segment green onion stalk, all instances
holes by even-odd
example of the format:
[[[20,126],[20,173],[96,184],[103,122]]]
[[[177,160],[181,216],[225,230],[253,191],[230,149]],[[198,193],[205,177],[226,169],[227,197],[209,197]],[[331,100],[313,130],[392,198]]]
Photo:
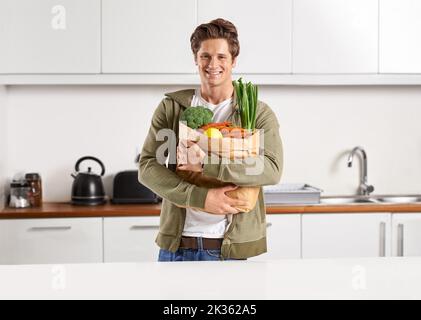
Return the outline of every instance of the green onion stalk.
[[[236,92],[237,100],[239,106],[242,128],[252,131],[254,131],[256,126],[257,103],[258,99],[258,87],[250,82],[244,84],[241,77],[238,81],[232,81]]]

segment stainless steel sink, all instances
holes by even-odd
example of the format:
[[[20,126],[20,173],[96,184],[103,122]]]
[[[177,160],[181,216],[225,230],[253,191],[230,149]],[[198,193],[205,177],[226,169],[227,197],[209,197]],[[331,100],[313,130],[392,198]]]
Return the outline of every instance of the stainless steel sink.
[[[322,197],[320,201],[321,204],[333,205],[352,204],[404,204],[421,203],[421,195],[379,195],[375,196],[342,196]]]
[[[376,203],[380,202],[371,197],[358,196],[352,196],[348,197],[327,197],[321,198],[320,203],[323,204],[341,205],[342,204],[365,204]]]
[[[410,196],[412,195],[408,195],[406,196],[380,196],[376,199],[382,203],[404,204],[419,203],[421,202],[421,195],[416,195]]]

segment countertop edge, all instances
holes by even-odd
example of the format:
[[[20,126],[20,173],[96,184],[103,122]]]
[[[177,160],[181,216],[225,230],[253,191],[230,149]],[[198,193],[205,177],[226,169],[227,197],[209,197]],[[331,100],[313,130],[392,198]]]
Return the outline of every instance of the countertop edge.
[[[87,218],[128,217],[159,216],[161,209],[161,204],[123,205],[116,205],[108,204],[103,206],[93,207],[85,207],[73,206],[68,203],[44,203],[41,208],[18,209],[6,208],[0,211],[0,220],[11,219],[29,219],[52,218]],[[316,205],[267,205],[266,210],[267,214],[300,214],[357,213],[421,213],[421,204],[361,204],[339,205],[325,205],[318,204]]]

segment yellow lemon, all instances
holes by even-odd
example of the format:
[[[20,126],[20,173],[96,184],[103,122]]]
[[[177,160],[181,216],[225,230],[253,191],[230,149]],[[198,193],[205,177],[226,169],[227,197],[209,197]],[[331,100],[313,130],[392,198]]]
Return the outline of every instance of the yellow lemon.
[[[208,129],[203,133],[210,138],[223,138],[223,137],[222,133],[217,129],[215,128],[210,128]]]

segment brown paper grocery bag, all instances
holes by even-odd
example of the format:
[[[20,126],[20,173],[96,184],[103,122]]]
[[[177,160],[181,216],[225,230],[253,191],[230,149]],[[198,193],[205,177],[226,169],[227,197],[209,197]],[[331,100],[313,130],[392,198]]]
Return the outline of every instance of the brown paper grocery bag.
[[[260,187],[240,187],[235,190],[229,191],[225,194],[231,198],[248,202],[246,206],[235,207],[238,211],[244,213],[252,211],[256,206],[260,191]],[[200,187],[213,188],[219,188],[224,187],[228,185],[233,185],[230,183],[222,182],[214,178],[206,176],[201,173],[197,172],[186,171],[182,171],[177,168],[176,173],[181,178],[185,181]]]
[[[216,139],[210,138],[198,131],[188,127],[180,121],[179,134],[180,139],[186,139],[196,141],[198,145],[203,151],[209,155],[213,154],[219,157],[232,160],[237,159],[243,159],[247,157],[254,157],[259,155],[260,139],[260,133],[257,129],[251,136],[242,139],[234,138],[226,138]],[[249,212],[255,208],[260,191],[260,187],[239,187],[238,189],[227,192],[227,196],[249,203],[245,206],[235,208],[240,212]],[[213,188],[219,188],[233,184],[222,182],[214,178],[206,176],[201,173],[178,170],[178,165],[176,172],[183,180],[200,187]]]
[[[190,128],[181,121],[179,124],[179,139],[196,141],[198,146],[206,153],[210,155],[213,154],[222,158],[226,158],[231,160],[238,159],[243,159],[247,157],[254,157],[259,155],[260,141],[260,130],[256,130],[249,136],[245,138],[230,138],[226,137],[218,139],[216,138],[210,138],[201,132]]]

